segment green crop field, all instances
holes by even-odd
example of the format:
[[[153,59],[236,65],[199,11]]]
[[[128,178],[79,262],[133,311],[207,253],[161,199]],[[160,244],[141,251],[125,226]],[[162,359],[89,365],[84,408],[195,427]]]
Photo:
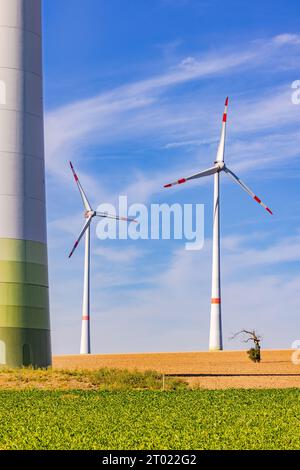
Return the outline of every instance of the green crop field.
[[[0,391],[0,449],[144,449],[148,450],[213,449],[300,449],[300,393],[298,389],[276,390],[176,391],[74,391],[70,392],[56,391]]]

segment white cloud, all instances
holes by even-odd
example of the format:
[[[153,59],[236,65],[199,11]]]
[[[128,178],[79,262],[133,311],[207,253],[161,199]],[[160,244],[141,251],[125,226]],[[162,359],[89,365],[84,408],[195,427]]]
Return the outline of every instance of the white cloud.
[[[241,267],[248,269],[251,267],[274,265],[279,263],[296,262],[300,262],[300,235],[287,237],[276,243],[271,244],[265,248],[251,249],[243,248],[243,246],[239,247],[236,253],[230,253],[225,263],[229,271],[234,271]],[[240,255],[242,250],[242,256]]]
[[[145,133],[160,129],[173,128],[174,136],[181,130],[185,131],[199,116],[198,129],[202,122],[207,124],[207,115],[211,114],[208,110],[212,108],[213,102],[208,103],[204,100],[199,111],[199,103],[186,106],[178,112],[176,106],[161,105],[158,98],[171,87],[210,76],[224,75],[246,66],[253,68],[263,59],[268,61],[281,45],[291,42],[295,43],[297,36],[285,34],[264,43],[250,44],[243,49],[239,48],[236,52],[223,52],[218,55],[203,56],[202,58],[188,57],[168,71],[160,75],[122,86],[103,93],[90,99],[76,102],[47,113],[46,120],[46,150],[48,171],[64,178],[65,172],[64,162],[68,159],[82,157],[82,152],[87,143],[97,142],[101,143],[107,142],[111,139],[126,138],[131,134]],[[257,101],[250,109],[243,113],[244,118],[237,120],[241,129],[243,123],[245,129],[253,128],[270,125],[270,119],[274,125],[290,118],[289,113],[295,114],[296,110],[287,105],[291,102],[286,96],[280,95],[264,102]],[[283,105],[283,113],[279,112]],[[246,111],[245,106],[240,111]]]
[[[292,97],[291,84],[287,83],[286,86],[274,89],[264,93],[263,97],[259,96],[255,99],[251,98],[251,100],[243,100],[238,106],[232,118],[233,123],[232,128],[232,132],[248,132],[274,128],[282,129],[285,126],[299,123],[299,107],[292,103]]]
[[[174,149],[184,147],[194,147],[215,144],[219,143],[217,139],[196,139],[192,140],[182,141],[177,142],[173,142],[166,144],[163,148],[168,150],[169,149]]]
[[[296,34],[284,33],[285,34],[281,34],[274,37],[274,43],[281,45],[284,44],[292,44],[299,45],[300,43],[300,35]]]
[[[266,63],[275,68],[281,63],[276,52],[290,44],[298,44],[299,36],[284,34],[264,42],[258,42],[233,51],[199,58],[189,56],[167,72],[138,82],[130,83],[103,93],[93,98],[73,103],[48,113],[46,117],[46,149],[48,174],[54,178],[56,189],[60,181],[65,185],[62,189],[66,192],[66,187],[73,185],[74,197],[76,189],[67,165],[70,158],[85,164],[84,153],[88,145],[115,142],[153,136],[153,146],[163,151],[181,149],[189,152],[189,160],[182,159],[179,167],[176,159],[168,168],[167,179],[184,175],[210,165],[219,135],[219,121],[223,105],[212,96],[201,98],[201,105],[190,97],[185,101],[163,100],[163,95],[174,86],[212,75],[224,75],[247,66],[254,68]],[[234,170],[243,172],[252,168],[261,168],[280,163],[290,157],[299,157],[298,147],[299,133],[288,127],[297,125],[299,121],[299,107],[292,104],[290,87],[288,83],[286,88],[275,88],[254,97],[241,96],[233,99],[229,117],[229,136],[227,144],[227,153]],[[124,172],[123,189],[119,185],[117,190],[137,201],[144,202],[161,188],[166,181],[160,170],[152,169],[145,174],[140,170],[131,170],[131,174]],[[87,173],[81,170],[81,164],[77,170],[90,198],[97,204],[104,201],[115,202],[115,196],[100,172],[98,181],[91,170]],[[210,144],[209,153],[206,148],[204,154],[197,149]],[[276,56],[276,63],[272,65],[272,53]],[[252,134],[258,130],[260,134],[256,136],[254,142]]]
[[[145,255],[144,251],[136,249],[132,247],[119,249],[114,249],[106,247],[102,247],[100,248],[96,248],[93,252],[94,254],[99,256],[109,262],[116,263],[134,264],[137,260]]]

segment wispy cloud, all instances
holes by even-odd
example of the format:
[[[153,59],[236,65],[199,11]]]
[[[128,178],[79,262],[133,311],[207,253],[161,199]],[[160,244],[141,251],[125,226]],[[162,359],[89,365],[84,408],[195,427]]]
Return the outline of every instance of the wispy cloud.
[[[288,44],[299,45],[300,43],[300,36],[297,34],[283,33],[285,34],[281,34],[274,37],[273,41],[277,44],[284,45]]]
[[[278,242],[269,244],[269,246],[262,248],[262,247],[255,249],[245,247],[245,240],[241,240],[241,243],[235,253],[229,253],[225,263],[229,271],[235,271],[242,267],[248,268],[256,267],[264,265],[265,266],[275,265],[281,263],[300,262],[300,235],[294,235],[296,236],[287,237]]]
[[[46,117],[46,133],[47,167],[49,171],[61,177],[63,173],[62,164],[67,158],[80,157],[85,146],[93,142],[104,143],[112,139],[123,139],[133,134],[150,132],[154,129],[164,129],[174,127],[174,136],[179,129],[189,127],[191,123],[191,110],[195,111],[196,106],[191,107],[185,106],[186,113],[176,113],[174,107],[162,106],[159,97],[173,87],[195,80],[199,80],[207,77],[227,74],[243,67],[254,68],[263,60],[270,62],[273,55],[282,47],[298,45],[299,36],[286,34],[278,36],[267,41],[248,45],[235,51],[224,51],[219,54],[207,55],[200,58],[192,57],[186,57],[176,65],[160,75],[155,76],[136,82],[130,83],[103,93],[90,99],[79,101],[49,112]],[[246,114],[248,118],[241,121],[240,128],[245,121],[245,129],[270,125],[270,121],[276,124],[289,117],[288,113],[293,109],[286,105],[286,96],[280,95],[262,103],[257,102],[254,110],[248,109]],[[199,111],[194,116],[201,116],[200,122],[205,122],[208,110],[212,105],[204,100]],[[275,113],[284,105],[283,113]]]
[[[165,145],[163,148],[169,150],[169,149],[173,149],[185,147],[194,147],[208,145],[215,144],[219,143],[217,139],[206,139],[208,140],[202,139],[196,139],[192,140],[189,140],[176,142],[172,142]]]
[[[128,264],[132,264],[136,262],[140,258],[145,257],[145,252],[141,249],[139,250],[132,247],[125,247],[121,249],[112,248],[104,247],[97,248],[92,252],[95,254],[109,262],[120,264],[123,263]]]

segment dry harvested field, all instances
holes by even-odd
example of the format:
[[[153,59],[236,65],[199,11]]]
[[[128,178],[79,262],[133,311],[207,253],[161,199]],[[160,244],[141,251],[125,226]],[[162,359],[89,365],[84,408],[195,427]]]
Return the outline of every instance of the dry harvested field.
[[[300,388],[300,365],[294,365],[291,360],[292,350],[267,350],[262,352],[262,361],[259,365],[249,361],[246,352],[242,351],[170,353],[129,354],[115,355],[69,356],[54,357],[53,369],[81,369],[92,370],[105,367],[131,370],[136,369],[141,371],[150,370],[155,370],[162,373],[182,376],[195,388],[217,389],[232,388],[288,388],[295,387]]]

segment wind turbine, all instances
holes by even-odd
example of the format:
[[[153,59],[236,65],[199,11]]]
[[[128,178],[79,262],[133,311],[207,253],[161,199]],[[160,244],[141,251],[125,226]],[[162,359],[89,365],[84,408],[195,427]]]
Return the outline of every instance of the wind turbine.
[[[234,182],[238,184],[251,197],[272,215],[272,211],[257,197],[253,191],[242,182],[240,178],[227,167],[224,162],[226,134],[227,118],[229,99],[227,98],[225,104],[225,108],[223,118],[221,137],[218,149],[216,160],[213,167],[188,177],[180,179],[173,183],[165,185],[165,188],[169,188],[175,185],[180,185],[188,181],[208,176],[214,175],[214,196],[213,219],[213,239],[212,274],[212,288],[211,311],[210,335],[209,342],[209,349],[213,351],[223,350],[222,335],[221,300],[220,254],[220,173],[224,172],[232,178]]]
[[[84,226],[77,239],[69,256],[71,258],[85,234],[85,250],[84,273],[83,304],[82,326],[80,354],[86,355],[91,353],[90,324],[90,232],[92,220],[96,217],[112,219],[121,221],[136,222],[135,220],[123,217],[111,215],[107,213],[97,212],[93,210],[85,193],[77,175],[71,162],[70,161],[70,166],[80,193],[85,210],[84,216],[86,220]]]

